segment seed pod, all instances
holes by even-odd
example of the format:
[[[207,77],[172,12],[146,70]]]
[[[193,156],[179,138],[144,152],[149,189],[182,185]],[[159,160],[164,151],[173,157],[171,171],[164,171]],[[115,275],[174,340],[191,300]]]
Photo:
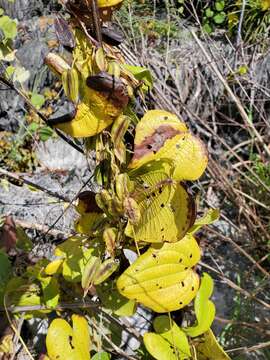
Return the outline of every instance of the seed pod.
[[[53,53],[48,53],[50,54],[47,54],[44,60],[46,64],[56,75],[61,76],[62,74],[65,70],[69,70],[70,68],[69,64],[62,58],[58,55]]]
[[[124,36],[122,32],[118,29],[112,26],[108,27],[110,26],[104,27],[106,26],[102,27],[101,32],[103,41],[108,44],[114,46],[119,46],[124,40]]]
[[[106,71],[108,66],[104,52],[103,48],[99,47],[101,48],[98,48],[95,54],[95,62],[97,66],[100,71],[104,72]]]
[[[124,136],[128,128],[130,123],[130,119],[127,116],[121,115],[114,121],[112,129],[111,132],[112,142],[114,145],[114,149],[115,155],[121,163],[124,163],[126,158],[126,150],[124,142],[123,143]]]
[[[139,206],[135,200],[133,198],[129,197],[124,200],[124,206],[125,214],[128,218],[131,224],[131,225],[135,225],[139,223],[141,216]]]
[[[115,185],[116,193],[120,201],[124,202],[125,199],[128,195],[130,190],[128,190],[132,187],[131,182],[127,174],[125,173],[121,174],[119,174],[116,178]]]
[[[121,73],[121,69],[119,64],[115,61],[110,61],[108,65],[108,72],[109,74],[114,76],[116,78],[120,78]]]
[[[94,282],[96,275],[97,272],[101,264],[101,263],[100,259],[94,256],[92,256],[88,261],[86,265],[82,274],[82,278],[81,283],[82,287],[84,290],[84,296],[86,295],[89,289]]]
[[[124,85],[123,83],[120,79],[116,78],[112,75],[111,75],[107,72],[103,71],[93,76],[89,76],[86,81],[87,86],[97,91],[108,92],[112,92],[116,90],[122,89]]]
[[[105,260],[99,267],[96,272],[94,281],[94,285],[99,285],[112,275],[112,273],[116,271],[119,265],[119,262],[113,259],[107,259],[109,260]]]
[[[114,257],[114,253],[117,239],[118,234],[118,230],[115,228],[108,228],[104,230],[103,235],[103,241],[105,242],[106,248],[111,257]]]
[[[72,68],[72,69],[64,71],[62,74],[62,82],[65,94],[72,102],[77,103],[79,96],[79,81],[78,74],[76,69]]]

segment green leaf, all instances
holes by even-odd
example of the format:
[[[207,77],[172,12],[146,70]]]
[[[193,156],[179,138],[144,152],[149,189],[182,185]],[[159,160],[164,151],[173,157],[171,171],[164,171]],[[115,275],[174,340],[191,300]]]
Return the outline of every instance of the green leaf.
[[[203,31],[209,34],[213,32],[213,30],[209,23],[208,22],[204,24],[203,27]]]
[[[47,126],[45,126],[41,127],[38,131],[39,137],[41,141],[47,141],[54,133],[53,129]]]
[[[0,9],[0,16],[2,16],[4,12],[4,11],[1,7]]]
[[[91,359],[92,360],[109,360],[111,359],[111,355],[109,353],[105,352],[98,352],[100,353],[96,353]]]
[[[34,133],[38,130],[39,126],[39,124],[35,122],[31,122],[28,126],[27,128],[29,132],[30,131],[32,133]]]
[[[225,21],[226,17],[226,13],[222,12],[217,14],[216,14],[213,19],[215,20],[213,21],[217,24],[221,24]]]
[[[43,105],[45,103],[45,99],[43,95],[36,93],[32,93],[31,99],[31,103],[38,109],[40,109]]]
[[[188,340],[186,335],[177,325],[174,321],[170,320],[169,316],[163,316],[157,317],[154,321],[154,328],[157,333],[146,333],[143,337],[144,343],[148,351],[155,359],[160,360],[180,360],[189,359],[191,355]]]
[[[212,278],[206,273],[203,273],[199,290],[196,296],[194,304],[195,312],[197,320],[197,325],[189,328],[183,329],[188,335],[192,337],[196,337],[204,333],[209,330],[215,317],[215,306],[213,302],[209,300],[212,294],[214,285]]]
[[[210,9],[212,8],[207,8],[205,11],[205,16],[208,18],[210,18],[214,16],[214,12]]]
[[[215,4],[215,6],[216,10],[220,12],[224,10],[225,4],[225,2],[223,1],[217,1]]]
[[[66,281],[75,282],[81,282],[83,272],[85,268],[88,261],[92,255],[93,249],[88,249],[84,247],[80,238],[75,237],[71,237],[63,243],[57,247],[55,251],[55,255],[59,257],[64,259],[62,269],[62,273]]]
[[[50,277],[46,277],[41,280],[41,284],[43,292],[43,299],[46,305],[47,306],[53,308],[57,306],[59,300],[60,294],[60,290],[58,282],[56,278]]]
[[[6,285],[12,274],[12,267],[10,262],[6,253],[1,250],[0,251],[0,303],[2,304],[3,297]]]
[[[1,16],[0,19],[0,28],[4,33],[6,39],[14,39],[17,35],[17,22],[16,20],[12,20],[10,17],[6,16]]]
[[[211,224],[218,220],[220,215],[220,213],[219,209],[209,209],[203,217],[196,220],[194,225],[192,226],[188,232],[190,234],[195,234],[202,226]]]
[[[16,247],[25,251],[25,252],[29,252],[33,247],[33,244],[31,240],[27,235],[22,227],[18,226],[16,228],[16,237],[17,235]]]
[[[150,89],[152,89],[153,85],[153,79],[151,73],[147,68],[139,66],[134,66],[126,64],[124,64],[123,67],[132,73],[137,80],[139,80],[143,81],[146,86]]]
[[[8,283],[6,288],[6,292],[8,295],[8,305],[21,306],[28,306],[41,305],[41,299],[39,295],[40,289],[38,285],[34,283],[30,284],[28,280],[21,277],[13,277]]]
[[[134,315],[136,308],[136,304],[134,300],[129,300],[125,297],[121,295],[115,287],[115,282],[106,282],[101,285],[97,287],[97,292],[103,306],[107,309],[113,312],[115,315],[120,316],[130,316]]]

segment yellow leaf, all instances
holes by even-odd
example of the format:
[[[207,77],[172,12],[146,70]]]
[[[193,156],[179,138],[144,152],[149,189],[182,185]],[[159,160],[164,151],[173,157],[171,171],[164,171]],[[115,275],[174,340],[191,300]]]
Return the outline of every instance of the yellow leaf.
[[[111,7],[119,4],[123,2],[123,0],[98,0],[98,5],[100,8],[105,7]]]
[[[192,236],[188,235],[178,242],[171,244],[169,243],[153,245],[130,266],[117,280],[117,288],[121,294],[131,300],[134,300],[146,306],[159,313],[174,311],[182,308],[190,303],[194,298],[199,287],[199,277],[193,269],[200,259],[200,249],[195,239]]]
[[[196,347],[196,351],[197,359],[200,360],[230,360],[230,357],[229,357],[218,343],[211,329],[204,333],[203,335],[200,339],[200,341]]]
[[[73,329],[71,327],[65,320],[61,319],[57,319],[53,320],[48,330],[46,341],[47,350],[50,360],[90,360],[90,338],[89,333],[88,324],[85,318],[81,316],[77,315],[72,315]]]
[[[104,96],[91,89],[92,90],[88,90],[94,95],[92,98],[92,102],[85,103],[83,102],[78,105],[76,114],[73,120],[66,122],[57,124],[57,128],[70,135],[74,137],[88,137],[93,136],[99,133],[111,124],[116,117],[120,114],[119,110],[114,108]],[[95,102],[93,101],[98,100]]]
[[[133,225],[130,220],[125,232],[129,236],[134,238],[138,241],[154,243],[169,242],[175,242],[183,237],[194,222],[196,211],[194,202],[183,186],[175,182],[164,173],[157,170],[137,177],[137,185],[136,190],[132,195],[139,206],[140,217],[138,223]]]
[[[57,273],[59,270],[64,260],[62,259],[57,259],[53,261],[48,264],[45,269],[45,273],[48,275],[52,275]]]
[[[145,116],[140,121],[136,128],[134,155],[129,166],[131,168],[137,168],[153,160],[168,159],[172,160],[174,165],[173,178],[178,181],[183,180],[196,180],[203,174],[208,162],[208,157],[206,149],[201,140],[189,133],[184,123],[180,122],[176,116],[167,112],[159,110],[153,110],[147,112]]]
[[[76,222],[75,225],[75,230],[79,233],[85,234],[89,234],[92,232],[95,225],[99,223],[98,222],[102,220],[103,216],[104,215],[100,213],[90,212],[91,213],[86,213],[82,215],[81,216]]]

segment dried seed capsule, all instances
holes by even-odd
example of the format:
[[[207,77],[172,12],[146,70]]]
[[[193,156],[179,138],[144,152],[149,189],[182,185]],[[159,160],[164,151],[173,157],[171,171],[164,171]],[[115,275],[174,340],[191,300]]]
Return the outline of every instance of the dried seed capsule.
[[[124,36],[122,32],[118,29],[112,26],[108,27],[102,27],[101,32],[103,41],[108,44],[114,46],[119,46],[124,40]]]

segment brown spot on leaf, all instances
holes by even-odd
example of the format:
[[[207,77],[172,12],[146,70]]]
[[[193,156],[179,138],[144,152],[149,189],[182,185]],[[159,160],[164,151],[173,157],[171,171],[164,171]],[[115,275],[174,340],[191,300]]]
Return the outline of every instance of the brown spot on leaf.
[[[144,140],[139,144],[135,144],[134,155],[132,161],[137,160],[138,160],[148,154],[152,151],[156,152],[163,147],[164,143],[169,139],[171,139],[177,135],[182,133],[180,130],[176,129],[169,125],[161,125],[150,135],[144,138]]]

